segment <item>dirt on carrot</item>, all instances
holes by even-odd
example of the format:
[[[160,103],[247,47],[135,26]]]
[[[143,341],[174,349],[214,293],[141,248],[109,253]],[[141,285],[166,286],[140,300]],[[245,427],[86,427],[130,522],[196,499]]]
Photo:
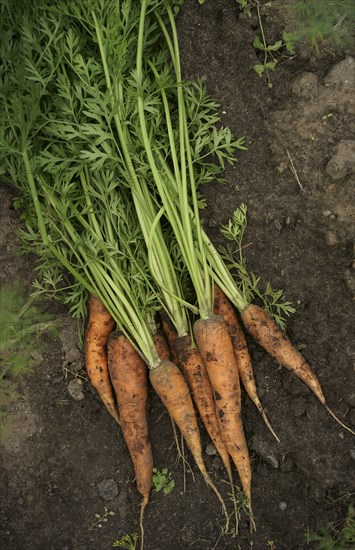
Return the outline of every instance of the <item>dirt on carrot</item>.
[[[232,344],[226,324],[220,316],[215,316],[207,320],[198,319],[194,325],[194,333],[198,347],[204,360],[213,390],[217,411],[217,415],[223,440],[231,457],[237,468],[245,495],[251,503],[251,465],[241,417],[241,394],[238,370]]]
[[[89,315],[85,338],[85,360],[87,373],[92,385],[97,391],[102,401],[111,415],[118,424],[120,423],[116,403],[108,370],[107,349],[107,344],[109,336],[115,326],[115,322],[110,314],[97,297],[91,296],[89,302]]]
[[[253,372],[252,363],[247,344],[243,331],[240,325],[235,311],[231,303],[221,289],[216,284],[214,287],[214,313],[222,316],[227,325],[232,342],[241,382],[249,397],[255,405],[261,414],[266,425],[278,442],[280,441],[278,437],[275,433],[266,415],[259,398]]]

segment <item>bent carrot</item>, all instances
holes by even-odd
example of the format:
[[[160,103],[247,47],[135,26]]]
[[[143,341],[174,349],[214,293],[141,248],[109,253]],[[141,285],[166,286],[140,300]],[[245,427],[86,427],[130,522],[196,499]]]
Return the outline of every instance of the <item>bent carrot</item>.
[[[108,371],[107,356],[107,344],[108,338],[115,325],[113,318],[97,297],[91,296],[89,302],[89,314],[88,323],[85,336],[85,361],[87,373],[94,388],[95,388],[108,411],[117,423],[120,424],[117,408]]]
[[[251,466],[241,416],[241,396],[239,376],[233,349],[227,326],[220,316],[214,316],[208,319],[198,319],[194,325],[194,333],[197,344],[205,363],[214,394],[221,434],[227,449],[238,471],[244,492],[248,500],[249,505],[251,509]]]
[[[227,325],[232,342],[240,379],[249,397],[256,406],[268,428],[278,442],[281,442],[275,433],[268,419],[260,401],[258,394],[253,372],[252,364],[245,337],[233,307],[231,303],[221,289],[216,285],[214,285],[214,313],[222,316]]]
[[[309,387],[330,414],[341,426],[355,435],[355,432],[343,423],[333,412],[329,407],[327,403],[318,379],[301,353],[295,348],[286,335],[278,326],[274,320],[270,317],[264,309],[254,304],[251,304],[241,312],[241,318],[247,330],[266,351],[275,358],[277,362],[289,369],[293,373]]]
[[[111,334],[108,345],[108,358],[109,370],[113,386],[116,394],[123,435],[132,460],[135,472],[137,489],[143,498],[141,505],[141,524],[142,542],[144,537],[143,524],[143,513],[149,499],[149,495],[152,483],[153,463],[152,449],[149,439],[146,411],[147,403],[147,366],[130,342],[121,332]]]
[[[229,523],[229,517],[222,497],[210,477],[203,462],[201,441],[199,431],[191,397],[188,386],[178,367],[170,361],[162,361],[159,366],[150,370],[150,380],[153,387],[167,409],[170,415],[179,428],[185,440],[206,483],[213,489],[222,505],[223,511],[226,517],[226,529],[228,529]]]

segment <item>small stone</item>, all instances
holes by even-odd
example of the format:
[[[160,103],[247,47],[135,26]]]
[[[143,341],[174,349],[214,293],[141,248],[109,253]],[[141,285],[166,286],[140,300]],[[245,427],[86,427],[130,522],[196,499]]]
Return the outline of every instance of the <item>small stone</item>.
[[[215,447],[212,443],[209,443],[206,447],[206,454],[210,456],[213,456],[217,454],[217,451]]]
[[[67,386],[67,388],[68,392],[73,399],[77,401],[84,399],[84,395],[81,380],[77,379],[72,379]]]
[[[333,213],[329,210],[324,210],[322,213],[323,216],[328,217]]]
[[[326,236],[326,242],[328,246],[335,246],[338,242],[338,240],[336,234],[332,231],[327,231]]]
[[[353,268],[351,269],[346,269],[344,275],[344,279],[347,286],[354,297],[355,295],[355,269]],[[351,406],[355,406],[355,404]]]
[[[37,362],[41,362],[45,359],[44,358],[41,352],[37,350],[35,350],[31,352],[31,358],[35,361]]]
[[[355,168],[355,140],[341,140],[336,148],[335,153],[330,160],[327,165],[326,170],[327,175],[331,177],[334,180],[339,180],[345,177],[348,173],[354,172]]]
[[[274,468],[277,469],[279,466],[279,462],[276,456],[276,454],[272,444],[265,440],[259,435],[255,435],[252,439],[251,447],[255,452],[258,455],[266,462]]]
[[[279,505],[280,510],[283,511],[287,508],[287,503],[285,502],[280,502]]]
[[[317,77],[314,73],[306,72],[296,78],[292,83],[292,92],[299,97],[306,99],[313,99],[318,98],[319,92],[319,82]]]
[[[108,500],[112,499],[117,496],[119,492],[118,490],[118,486],[114,479],[105,479],[98,483],[97,487],[100,495],[104,500]]]
[[[350,450],[350,455],[353,460],[355,460],[355,448],[354,448]]]

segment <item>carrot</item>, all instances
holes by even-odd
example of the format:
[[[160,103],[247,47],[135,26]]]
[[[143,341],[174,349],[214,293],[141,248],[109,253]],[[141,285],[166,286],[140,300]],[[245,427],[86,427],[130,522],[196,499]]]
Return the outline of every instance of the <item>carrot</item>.
[[[108,338],[115,325],[114,321],[110,314],[98,298],[92,295],[89,301],[89,316],[85,339],[85,357],[86,369],[91,383],[96,390],[107,409],[117,423],[120,424],[117,408],[108,371],[107,358],[107,344]]]
[[[284,332],[283,333],[276,323],[267,313],[264,309],[254,304],[251,304],[241,312],[241,317],[244,324],[248,331],[262,347],[282,365],[287,368],[306,384],[324,406],[328,412],[341,426],[355,435],[355,432],[343,423],[333,412],[329,407],[327,403],[318,379],[303,356],[290,341]]]
[[[152,449],[149,439],[146,411],[147,403],[147,366],[130,342],[122,333],[118,332],[110,335],[108,346],[108,356],[109,370],[113,386],[116,394],[122,430],[135,470],[137,491],[142,495],[140,523],[142,535],[142,548],[144,539],[143,522],[143,513],[149,499],[149,495],[152,483],[153,463]]]
[[[228,514],[223,499],[211,479],[207,471],[203,461],[201,444],[199,431],[191,397],[188,386],[178,367],[170,361],[162,361],[159,366],[150,370],[150,380],[153,387],[159,396],[172,418],[179,428],[185,440],[206,483],[213,489],[220,501],[226,518],[226,530],[228,529],[229,523]]]
[[[190,388],[192,396],[204,425],[224,464],[232,487],[233,487],[233,479],[229,455],[220,433],[212,389],[204,362],[200,352],[197,347],[192,346],[191,336],[187,335],[179,337],[170,322],[162,312],[164,328],[167,332],[170,347],[176,359],[176,363],[182,372]]]
[[[163,360],[168,360],[169,362],[171,358],[170,351],[167,339],[164,331],[162,327],[157,325],[155,328],[155,332],[153,336],[153,339],[158,356]]]
[[[222,316],[227,325],[232,342],[240,379],[249,397],[255,405],[262,416],[265,423],[278,442],[281,442],[275,433],[267,417],[259,399],[255,382],[251,360],[244,334],[240,325],[233,306],[224,293],[217,285],[214,285],[214,313]]]
[[[244,492],[251,508],[251,469],[249,457],[241,416],[241,396],[239,376],[232,344],[226,324],[220,316],[214,316],[207,319],[198,319],[194,325],[194,333],[197,344],[204,360],[213,390],[221,432],[225,445],[237,468]]]

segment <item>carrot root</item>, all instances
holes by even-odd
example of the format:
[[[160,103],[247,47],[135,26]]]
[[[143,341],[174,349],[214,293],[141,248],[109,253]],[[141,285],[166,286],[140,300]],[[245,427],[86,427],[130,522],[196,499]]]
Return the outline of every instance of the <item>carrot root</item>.
[[[259,399],[256,384],[254,377],[252,364],[246,340],[242,329],[240,325],[234,309],[224,292],[216,285],[214,285],[214,313],[222,316],[227,326],[232,341],[234,353],[236,359],[239,375],[243,386],[249,397],[260,413],[267,427],[278,442],[281,442],[273,429],[270,423]]]
[[[113,386],[116,394],[123,435],[131,457],[135,472],[137,490],[143,496],[142,508],[147,504],[152,483],[153,459],[151,445],[149,439],[146,411],[147,401],[147,367],[143,360],[126,337],[121,333],[114,333],[110,336],[108,347],[109,369]]]
[[[326,410],[339,425],[348,431],[353,435],[355,436],[355,432],[349,427],[342,422],[335,414],[326,403],[324,405]]]
[[[96,390],[106,408],[116,422],[120,425],[119,416],[110,378],[108,370],[107,353],[107,344],[108,338],[114,327],[115,323],[110,314],[97,297],[91,295],[89,303],[89,316],[85,339],[85,361],[87,373],[92,385]]]
[[[199,319],[194,325],[194,333],[196,341],[205,363],[214,393],[221,434],[227,449],[238,470],[243,489],[249,503],[251,502],[251,470],[248,450],[245,438],[241,415],[241,396],[238,370],[230,337],[226,323],[220,316],[214,316],[206,320]]]
[[[229,516],[223,498],[214,484],[208,473],[203,461],[201,444],[199,431],[195,414],[189,389],[186,381],[177,366],[169,361],[162,361],[160,365],[150,371],[150,379],[153,387],[159,396],[172,418],[179,428],[205,481],[215,493],[221,504],[223,512],[226,518],[226,532],[229,527]]]
[[[141,550],[144,550],[144,512],[149,500],[149,495],[145,495],[140,505],[141,509],[140,510],[140,521],[139,519],[141,538]]]
[[[306,384],[319,400],[336,422],[349,432],[355,435],[354,431],[343,423],[331,410],[328,405],[318,379],[301,353],[295,348],[286,335],[270,317],[264,309],[254,304],[250,304],[246,309],[241,312],[241,316],[244,324],[249,332],[262,347],[283,366],[287,368]]]

